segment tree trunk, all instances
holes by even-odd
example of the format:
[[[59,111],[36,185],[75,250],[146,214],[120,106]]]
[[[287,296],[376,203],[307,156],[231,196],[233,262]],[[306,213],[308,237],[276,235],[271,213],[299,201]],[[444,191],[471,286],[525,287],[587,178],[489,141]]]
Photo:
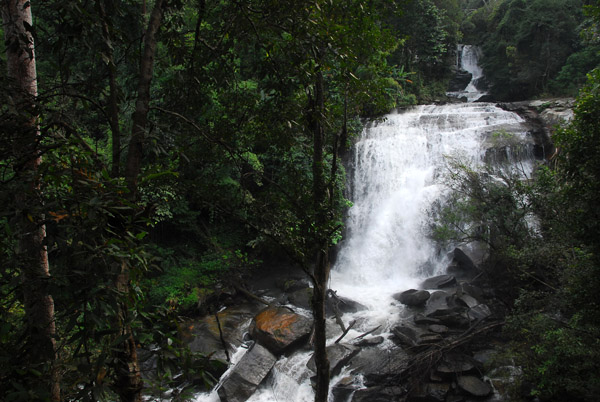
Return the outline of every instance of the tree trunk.
[[[117,78],[117,69],[114,60],[110,30],[107,16],[111,14],[110,3],[105,0],[97,3],[100,16],[102,20],[102,30],[105,47],[105,55],[107,59],[107,65],[109,77],[109,95],[107,109],[107,113],[112,136],[112,158],[111,177],[119,177],[120,173],[121,145],[121,135],[119,123],[119,108]]]
[[[144,46],[143,54],[140,66],[140,76],[138,86],[138,94],[134,112],[132,118],[132,131],[127,158],[125,175],[128,187],[134,199],[137,192],[137,184],[138,176],[141,170],[141,164],[143,156],[143,145],[148,119],[150,96],[150,90],[157,44],[156,37],[163,15],[163,0],[157,0],[151,14],[147,29],[145,33]]]
[[[314,274],[314,286],[312,304],[315,324],[314,341],[314,353],[317,377],[315,397],[315,402],[327,402],[330,378],[330,365],[326,350],[326,326],[325,305],[327,285],[329,277],[329,243],[326,228],[328,216],[327,185],[324,173],[324,155],[325,135],[322,120],[324,114],[323,81],[322,73],[318,70],[314,90],[314,98],[310,100],[311,106],[309,112],[309,124],[313,137],[313,160],[312,164],[313,176],[313,197],[315,212],[315,242],[317,246],[317,253]]]
[[[138,86],[138,93],[135,110],[132,117],[132,133],[127,156],[127,162],[125,174],[127,185],[130,191],[130,199],[135,202],[137,198],[137,184],[143,156],[143,145],[148,118],[150,98],[150,90],[153,73],[154,62],[157,46],[156,35],[160,26],[164,11],[163,8],[167,1],[157,0],[152,11],[145,34],[143,55],[140,65],[140,74]],[[125,340],[116,349],[115,353],[117,360],[117,390],[122,402],[141,402],[142,381],[138,363],[136,347],[129,321],[129,310],[124,300],[119,306],[120,338]],[[120,268],[120,274],[116,277],[115,285],[122,297],[126,298],[130,288],[129,267],[124,261]]]
[[[10,92],[14,108],[17,133],[14,143],[15,160],[15,173],[22,182],[25,191],[15,195],[15,205],[20,209],[17,213],[21,235],[17,252],[23,291],[24,303],[27,320],[28,345],[26,358],[32,366],[50,365],[50,381],[49,394],[52,401],[60,401],[59,373],[56,364],[57,356],[56,352],[54,308],[53,299],[48,290],[50,275],[47,250],[44,242],[46,237],[39,182],[37,172],[41,159],[38,147],[39,133],[35,100],[37,96],[37,81],[32,26],[31,2],[24,0],[3,0],[1,4],[6,47],[6,58]]]

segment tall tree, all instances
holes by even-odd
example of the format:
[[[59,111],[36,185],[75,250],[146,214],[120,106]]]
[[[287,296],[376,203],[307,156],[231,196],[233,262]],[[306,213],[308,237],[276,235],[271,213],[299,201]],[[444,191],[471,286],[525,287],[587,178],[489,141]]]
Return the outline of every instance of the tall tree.
[[[137,100],[132,118],[132,130],[127,157],[127,164],[125,174],[131,200],[136,202],[138,189],[138,176],[141,170],[143,154],[143,145],[147,127],[150,99],[150,89],[153,76],[154,62],[157,49],[157,35],[168,1],[157,0],[151,13],[147,28],[144,35],[144,48],[140,65]],[[130,325],[129,310],[125,302],[122,302],[119,308],[120,332],[119,337],[124,340],[117,349],[117,390],[122,402],[141,402],[142,382],[137,355],[135,339]],[[130,283],[129,266],[124,261],[115,282],[117,290],[124,296],[129,293]]]
[[[17,254],[20,263],[19,270],[22,282],[23,297],[27,320],[27,331],[28,339],[26,355],[31,366],[39,368],[49,363],[51,373],[49,394],[52,401],[60,401],[60,391],[55,338],[56,332],[54,313],[54,302],[49,290],[50,274],[47,249],[45,243],[46,234],[43,215],[41,211],[40,185],[37,170],[41,162],[41,156],[39,144],[40,136],[37,120],[36,100],[37,94],[37,81],[32,22],[31,2],[23,0],[4,0],[1,5],[6,47],[7,70],[14,123],[13,151],[15,158],[14,172],[22,184],[22,192],[15,194],[15,205],[19,208],[15,213],[20,231]]]

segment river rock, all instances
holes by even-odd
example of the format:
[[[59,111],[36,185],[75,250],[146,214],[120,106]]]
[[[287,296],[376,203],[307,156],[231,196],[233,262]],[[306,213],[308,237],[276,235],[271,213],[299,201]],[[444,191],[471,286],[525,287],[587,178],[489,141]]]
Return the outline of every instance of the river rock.
[[[429,292],[425,290],[412,289],[399,293],[394,294],[393,298],[397,300],[401,303],[411,307],[421,306],[425,305],[430,296]]]
[[[326,313],[330,316],[335,315],[335,306],[337,303],[337,308],[341,314],[348,313],[352,313],[368,309],[364,305],[349,298],[341,296],[336,295],[334,296],[329,293],[326,302]]]
[[[456,284],[456,278],[452,275],[441,275],[429,278],[422,282],[421,286],[425,289],[439,289],[452,286]]]
[[[468,294],[464,293],[458,296],[457,296],[456,300],[465,306],[469,308],[472,308],[478,305],[479,303],[476,299]]]
[[[353,344],[359,347],[370,347],[378,345],[384,342],[384,338],[381,336],[376,336],[362,339],[359,341]]]
[[[417,328],[406,325],[397,326],[392,329],[394,336],[393,340],[397,342],[400,345],[409,347],[413,347],[417,346],[421,330],[417,329]]]
[[[383,350],[376,348],[369,348],[361,349],[359,353],[350,361],[349,367],[352,373],[357,375],[362,373],[364,380],[364,384],[368,387],[380,384],[398,377],[401,374],[408,368],[411,359],[407,353],[399,347],[393,347]]]
[[[422,325],[439,324],[441,323],[439,319],[431,317],[428,317],[420,313],[416,314],[415,314],[413,318],[414,322],[418,325]]]
[[[437,318],[437,316],[442,315],[449,314],[455,312],[455,305],[452,300],[449,293],[442,291],[437,291],[432,293],[426,305],[425,314],[428,317],[432,317]]]
[[[465,90],[472,78],[472,74],[462,69],[457,71],[450,81],[448,85],[448,92],[459,92]]]
[[[225,350],[220,338],[219,323],[220,325],[222,334],[226,344],[231,345],[229,351],[235,350],[243,341],[243,335],[247,328],[243,324],[254,316],[260,308],[253,304],[241,304],[241,305],[230,307],[218,313],[219,324],[213,314],[199,319],[185,321],[180,327],[180,333],[183,343],[189,347],[191,352],[204,354],[205,355],[212,354],[217,358],[225,360],[226,356]]]
[[[449,353],[445,355],[442,362],[437,366],[436,370],[439,374],[444,375],[451,375],[465,373],[469,372],[475,369],[476,363],[472,357],[462,354]]]
[[[259,385],[267,375],[274,365],[277,359],[274,355],[265,348],[258,344],[254,344],[254,347],[243,356],[220,386],[218,390],[218,394],[222,402],[242,402],[247,400],[255,391]]]
[[[312,329],[312,320],[301,315],[297,314],[286,308],[278,307],[268,307],[255,316],[251,329],[252,337],[259,343],[267,348],[274,354],[278,355],[296,346],[301,344],[307,340]]]
[[[455,248],[453,252],[454,259],[457,263],[459,268],[468,271],[472,271],[477,269],[477,267],[470,255],[466,252],[459,248]]]
[[[395,386],[388,387],[384,386],[376,386],[362,389],[355,392],[352,398],[352,402],[387,402],[400,401],[404,391],[403,387]]]
[[[357,377],[351,376],[346,376],[339,381],[333,385],[331,392],[333,397],[333,402],[346,402],[352,393],[361,388],[361,384],[357,382]]]
[[[492,388],[486,383],[482,381],[478,378],[474,376],[460,376],[457,381],[458,387],[465,392],[471,395],[481,397],[489,395],[492,391]]]
[[[432,324],[428,326],[428,330],[434,333],[441,334],[446,334],[449,330],[448,326],[436,324]]]
[[[353,345],[340,343],[331,345],[326,348],[328,357],[330,364],[330,372],[332,377],[340,373],[341,369],[355,356],[356,356],[361,349]],[[316,372],[316,368],[314,356],[307,362],[307,366],[311,371]]]
[[[467,315],[470,321],[476,321],[484,319],[492,315],[491,311],[487,305],[483,304],[478,304],[468,310]]]
[[[415,390],[411,392],[411,393],[407,400],[409,402],[442,402],[446,401],[446,397],[450,389],[450,383],[431,383],[423,383],[419,384]]]
[[[311,301],[313,293],[313,289],[309,287],[305,287],[293,291],[293,292],[289,293],[288,297],[289,303],[306,310],[310,310],[312,305]]]

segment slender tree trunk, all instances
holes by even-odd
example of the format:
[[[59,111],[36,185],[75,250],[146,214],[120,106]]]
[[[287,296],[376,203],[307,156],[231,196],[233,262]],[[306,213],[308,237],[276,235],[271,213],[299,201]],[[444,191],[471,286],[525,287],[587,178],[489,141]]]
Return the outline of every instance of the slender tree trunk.
[[[156,35],[160,26],[166,1],[157,0],[152,11],[144,37],[144,49],[140,67],[140,74],[138,86],[138,93],[135,110],[132,117],[132,133],[128,151],[125,177],[132,201],[136,201],[138,176],[140,172],[143,155],[143,146],[148,117],[150,98],[150,90],[153,73],[154,62],[157,46]],[[129,322],[129,311],[126,303],[122,302],[119,307],[120,332],[121,338],[125,340],[116,349],[117,365],[117,390],[122,402],[141,402],[142,382],[139,367],[135,342]],[[120,266],[120,272],[115,281],[115,285],[120,294],[125,298],[130,289],[129,267],[125,261]]]
[[[121,145],[121,133],[119,123],[119,107],[117,77],[117,69],[114,60],[110,30],[108,22],[108,17],[111,13],[111,4],[105,0],[97,3],[102,23],[102,29],[105,46],[105,55],[108,61],[107,65],[109,77],[109,95],[107,109],[112,136],[112,158],[111,177],[119,177],[120,173]]]
[[[21,209],[17,212],[21,234],[17,252],[19,258],[25,310],[27,318],[28,341],[27,356],[30,364],[34,366],[50,364],[50,397],[52,401],[60,401],[59,373],[56,364],[57,356],[56,351],[54,309],[53,299],[48,290],[50,275],[47,250],[44,242],[46,237],[37,171],[41,161],[38,147],[39,135],[35,102],[37,95],[37,80],[32,27],[31,2],[24,0],[1,0],[2,16],[6,47],[6,57],[11,99],[14,107],[17,132],[14,145],[16,159],[15,174],[23,181],[25,192],[15,195],[16,206]]]
[[[324,112],[323,85],[323,74],[318,70],[314,90],[314,98],[310,100],[311,105],[309,113],[309,123],[313,138],[313,160],[312,164],[313,176],[313,197],[315,212],[315,241],[318,248],[315,265],[314,276],[314,284],[312,304],[315,324],[314,351],[317,379],[315,398],[315,402],[327,402],[330,378],[330,365],[326,350],[326,324],[325,307],[326,293],[329,276],[329,243],[327,234],[325,233],[328,216],[327,185],[324,173],[324,157],[325,135],[322,120]]]
[[[163,0],[157,0],[151,14],[147,29],[144,38],[144,47],[143,54],[140,66],[140,76],[138,86],[138,94],[134,112],[132,118],[132,132],[127,157],[127,161],[125,175],[128,187],[134,198],[137,191],[137,184],[138,176],[141,170],[141,164],[143,156],[143,145],[148,119],[150,96],[150,89],[153,76],[154,60],[157,46],[156,35],[160,26],[163,15]]]

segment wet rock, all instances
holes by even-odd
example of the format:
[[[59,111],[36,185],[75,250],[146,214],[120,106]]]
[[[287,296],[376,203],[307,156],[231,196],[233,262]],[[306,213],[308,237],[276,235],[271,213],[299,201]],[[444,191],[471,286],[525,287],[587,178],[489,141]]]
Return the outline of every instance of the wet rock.
[[[224,360],[226,359],[225,349],[220,339],[219,326],[214,315],[210,315],[199,319],[191,320],[184,322],[181,326],[180,334],[183,342],[189,347],[191,352],[205,354],[203,355],[213,354],[217,358]],[[227,344],[232,345],[230,351],[235,350],[243,341],[243,335],[246,330],[245,323],[255,315],[260,308],[255,305],[249,304],[243,304],[241,305],[228,308],[218,313],[219,321],[224,340]]]
[[[456,278],[452,275],[441,275],[429,278],[422,282],[421,286],[425,289],[439,289],[452,286],[456,284]]]
[[[311,301],[313,293],[313,288],[305,287],[291,292],[288,296],[289,303],[306,310],[310,310],[312,305]]]
[[[479,301],[482,301],[484,296],[484,291],[480,288],[467,282],[461,282],[458,288],[458,291],[462,292],[462,294],[467,294],[473,297]]]
[[[255,391],[274,365],[277,358],[265,348],[255,343],[254,347],[245,354],[236,365],[218,389],[218,394],[222,402],[242,402],[247,400]]]
[[[403,388],[396,386],[389,387],[381,386],[377,386],[364,389],[361,389],[355,392],[352,399],[352,402],[393,402],[402,400],[402,396],[405,392]]]
[[[448,332],[449,330],[449,328],[447,326],[438,324],[432,324],[428,326],[428,330],[435,333],[440,334],[444,334]]]
[[[472,73],[468,72],[464,70],[458,70],[449,83],[447,91],[450,92],[457,92],[464,91],[465,89],[471,81],[472,77]]]
[[[458,387],[465,392],[471,395],[481,397],[489,395],[492,391],[492,388],[486,383],[482,381],[478,378],[474,376],[460,376],[457,381]]]
[[[419,313],[420,314],[416,314],[413,318],[414,322],[418,325],[440,324],[440,320],[436,318],[430,317],[428,317],[424,315]]]
[[[367,387],[383,383],[400,375],[408,368],[410,361],[409,355],[402,349],[398,347],[394,347],[384,350],[376,348],[369,348],[363,349],[350,361],[349,368],[353,374],[362,374],[364,379],[365,386]]]
[[[330,316],[335,315],[335,305],[337,305],[338,311],[343,314],[346,313],[352,313],[368,309],[365,306],[351,299],[342,296],[332,295],[329,292],[326,302],[326,313]]]
[[[476,321],[484,319],[492,315],[491,311],[487,305],[483,304],[478,304],[468,310],[467,315],[470,321]]]
[[[442,375],[452,375],[456,374],[467,373],[475,369],[476,365],[474,360],[470,357],[466,355],[450,353],[444,356],[442,363],[441,362],[435,370]]]
[[[409,402],[444,402],[448,393],[450,389],[450,383],[420,383],[416,390],[411,393],[407,400]]]
[[[291,293],[300,290],[304,289],[309,288],[307,281],[303,279],[286,278],[282,278],[277,281],[277,286],[283,291],[287,293]]]
[[[331,392],[333,397],[333,402],[346,402],[352,393],[362,386],[356,381],[356,377],[346,376],[339,381],[333,385]]]
[[[439,319],[440,323],[449,327],[458,328],[464,328],[469,326],[470,320],[467,318],[465,313],[452,313],[436,316],[437,319]]]
[[[305,342],[308,338],[312,328],[312,320],[301,315],[297,314],[286,308],[278,307],[268,307],[255,316],[251,331],[252,337],[259,343],[277,355]]]
[[[353,344],[359,347],[370,347],[378,345],[384,342],[384,338],[381,336],[376,336],[374,337],[366,338],[362,339],[359,341]]]
[[[426,303],[430,296],[429,292],[425,290],[410,289],[406,291],[399,293],[393,295],[393,298],[397,300],[401,303],[411,307],[422,306]]]
[[[448,293],[444,291],[437,291],[432,293],[426,305],[425,314],[428,317],[432,317],[437,318],[437,316],[444,315],[456,312],[455,304]]]
[[[470,255],[466,252],[459,248],[454,248],[453,255],[454,259],[457,263],[458,267],[463,270],[469,271],[473,271],[477,269],[477,267]]]
[[[393,339],[398,344],[404,346],[410,347],[414,347],[418,345],[420,331],[416,328],[405,325],[401,326],[397,326],[392,329],[392,332],[394,336]]]
[[[360,350],[361,349],[353,345],[340,343],[331,345],[326,348],[330,366],[331,377],[339,374],[341,370],[353,357],[357,355]],[[311,371],[316,372],[315,360],[313,355],[307,363],[307,366]]]
[[[468,294],[463,293],[463,294],[457,297],[457,301],[469,308],[472,308],[478,305],[479,303],[476,299]]]
[[[418,343],[419,346],[430,345],[435,344],[440,342],[444,339],[443,338],[440,334],[428,332],[429,333],[424,333],[419,336]]]

